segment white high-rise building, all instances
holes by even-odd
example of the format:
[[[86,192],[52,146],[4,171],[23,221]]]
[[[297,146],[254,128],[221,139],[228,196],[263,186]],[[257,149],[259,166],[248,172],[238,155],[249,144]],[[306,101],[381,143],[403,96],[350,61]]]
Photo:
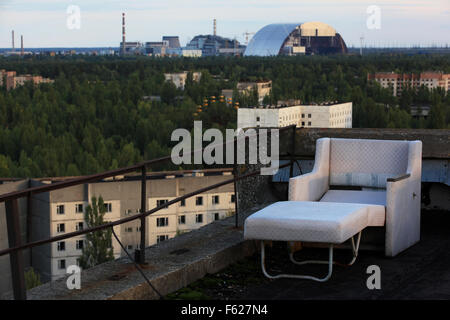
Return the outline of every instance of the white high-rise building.
[[[238,129],[256,127],[283,127],[296,124],[298,127],[313,128],[352,128],[352,102],[336,104],[308,105],[287,106],[275,107],[242,108],[238,109],[238,114],[237,125]]]

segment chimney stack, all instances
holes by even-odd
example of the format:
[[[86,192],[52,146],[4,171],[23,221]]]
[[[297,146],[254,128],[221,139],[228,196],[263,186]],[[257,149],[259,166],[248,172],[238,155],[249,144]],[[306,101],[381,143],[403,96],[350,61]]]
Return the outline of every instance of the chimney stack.
[[[16,50],[15,49],[14,40],[14,30],[12,30],[12,51]]]
[[[126,40],[125,33],[125,13],[122,13],[122,46],[121,51],[122,49],[122,55],[126,54],[125,53],[125,44]]]
[[[24,50],[23,39],[23,35],[21,35],[21,53],[22,57],[24,54]]]
[[[217,34],[217,21],[215,18],[213,21],[213,26],[214,24],[213,29],[213,35],[216,36]]]

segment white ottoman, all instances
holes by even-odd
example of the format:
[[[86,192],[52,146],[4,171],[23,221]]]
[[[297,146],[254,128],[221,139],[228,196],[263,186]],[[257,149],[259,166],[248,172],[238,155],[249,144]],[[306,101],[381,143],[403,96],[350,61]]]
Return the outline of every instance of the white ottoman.
[[[273,279],[286,278],[309,279],[322,282],[326,281],[331,277],[333,263],[333,244],[340,244],[351,238],[353,251],[353,260],[347,265],[352,265],[356,259],[362,230],[369,225],[369,209],[370,205],[350,203],[317,202],[301,201],[285,201],[275,203],[251,215],[245,220],[244,231],[244,238],[248,240],[258,240],[316,242],[329,243],[329,261],[306,261],[300,262],[296,261],[291,252],[290,257],[292,262],[301,265],[309,263],[328,264],[329,268],[327,276],[323,278],[301,275],[288,275],[284,274],[273,276],[268,274],[265,268],[265,262],[264,241],[261,241],[261,264],[262,270],[266,277]],[[356,245],[353,237],[358,234]]]
[[[345,203],[319,202],[297,201],[285,201],[275,203],[251,215],[245,220],[244,233],[244,239],[283,241],[319,242],[328,243],[339,244],[344,242],[368,226],[368,205],[363,204]]]

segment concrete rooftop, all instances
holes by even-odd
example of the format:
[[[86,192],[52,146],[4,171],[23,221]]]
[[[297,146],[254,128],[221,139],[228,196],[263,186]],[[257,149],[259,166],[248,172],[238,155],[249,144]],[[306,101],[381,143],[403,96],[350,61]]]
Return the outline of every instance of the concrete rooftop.
[[[324,283],[307,280],[281,279],[273,280],[265,278],[261,271],[258,253],[239,262],[214,275],[210,275],[182,290],[168,297],[174,299],[192,298],[225,300],[234,299],[257,300],[325,300],[346,299],[369,300],[381,299],[385,300],[398,299],[450,299],[450,228],[450,212],[440,211],[423,211],[422,216],[422,238],[420,242],[394,258],[387,258],[381,251],[361,251],[356,263],[350,267],[334,266],[333,274],[330,280]],[[318,265],[298,266],[290,263],[284,243],[274,243],[272,249],[267,248],[267,264],[270,274],[284,272],[322,276],[326,274],[328,266]],[[381,290],[369,290],[365,284],[369,275],[365,272],[369,265],[378,265],[381,270]],[[327,249],[305,248],[295,254],[298,260],[314,258],[327,259]],[[335,253],[335,260],[342,262],[348,261],[351,255],[350,250],[338,249]]]

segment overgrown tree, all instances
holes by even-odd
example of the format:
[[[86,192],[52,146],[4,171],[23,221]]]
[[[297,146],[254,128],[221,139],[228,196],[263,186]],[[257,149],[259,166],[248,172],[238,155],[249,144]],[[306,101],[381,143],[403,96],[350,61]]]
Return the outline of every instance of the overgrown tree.
[[[26,289],[29,290],[33,288],[41,285],[42,283],[40,279],[40,276],[31,266],[27,272],[25,272],[25,279]]]
[[[86,236],[86,240],[84,244],[80,261],[80,266],[84,269],[109,261],[114,259],[112,245],[112,229],[107,229],[88,233]],[[86,208],[85,213],[85,221],[88,227],[88,228],[98,226],[105,224],[104,216],[106,212],[105,204],[101,196],[97,199],[96,197],[92,197],[91,202]]]

